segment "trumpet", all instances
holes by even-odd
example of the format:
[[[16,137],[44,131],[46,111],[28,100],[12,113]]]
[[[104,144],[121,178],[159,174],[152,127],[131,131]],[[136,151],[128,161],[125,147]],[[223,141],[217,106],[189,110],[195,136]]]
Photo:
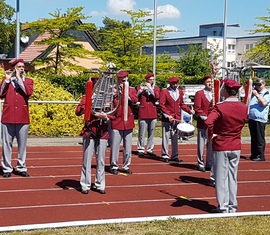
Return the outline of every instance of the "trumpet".
[[[16,72],[16,70],[13,70],[9,69],[11,70],[7,70],[6,69],[5,74],[9,75],[14,76]]]

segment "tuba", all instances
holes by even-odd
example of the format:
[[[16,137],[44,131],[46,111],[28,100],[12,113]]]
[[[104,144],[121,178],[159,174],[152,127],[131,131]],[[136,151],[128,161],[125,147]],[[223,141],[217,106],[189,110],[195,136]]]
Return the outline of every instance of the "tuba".
[[[108,68],[105,72],[99,69],[92,69],[89,73],[99,73],[99,78],[97,82],[96,82],[93,87],[93,83],[90,77],[87,83],[86,94],[85,115],[84,117],[85,121],[90,120],[90,115],[102,111],[108,114],[114,114],[120,105],[119,101],[115,107],[114,102],[114,98],[115,90],[119,94],[119,89],[115,89],[115,87],[118,87],[118,81],[116,77],[115,67],[116,67],[114,63],[111,62],[106,64]]]

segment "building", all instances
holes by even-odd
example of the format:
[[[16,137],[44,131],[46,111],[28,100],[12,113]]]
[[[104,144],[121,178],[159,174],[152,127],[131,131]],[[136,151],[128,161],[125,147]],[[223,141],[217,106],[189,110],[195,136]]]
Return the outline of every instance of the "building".
[[[167,39],[159,40],[156,45],[156,54],[162,54],[165,52],[169,53],[173,58],[178,59],[180,56],[179,49],[187,50],[190,44],[201,46],[209,49],[214,48],[218,48],[222,55],[217,59],[219,63],[219,67],[223,66],[222,65],[223,57],[222,58],[223,47],[224,23],[215,23],[213,24],[205,24],[199,26],[199,36],[182,38]],[[244,55],[246,51],[254,47],[259,40],[260,40],[262,36],[249,36],[245,37],[227,37],[226,40],[227,51],[226,52],[226,68],[231,68],[235,62],[239,66],[245,65],[246,59]],[[146,54],[151,55],[153,50],[153,44],[143,46],[143,50]],[[227,25],[234,27],[239,27],[239,25]]]

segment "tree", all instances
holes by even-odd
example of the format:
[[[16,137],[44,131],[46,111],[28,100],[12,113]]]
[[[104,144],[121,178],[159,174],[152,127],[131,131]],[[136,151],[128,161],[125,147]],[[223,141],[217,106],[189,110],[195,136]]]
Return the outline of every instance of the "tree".
[[[259,64],[270,65],[270,36],[268,35],[267,35],[263,37],[262,38],[255,47],[251,49],[246,52],[246,56],[247,56],[249,61],[253,61],[259,63]],[[258,19],[264,22],[265,23],[256,24],[254,25],[258,27],[254,30],[250,30],[251,35],[252,34],[259,33],[270,33],[270,16],[263,16],[259,17],[255,18]],[[270,15],[270,8],[268,8],[268,12]]]
[[[0,53],[6,53],[11,49],[15,39],[16,35],[16,26],[15,22],[12,18],[15,12],[15,9],[9,5],[6,4],[4,0],[0,0],[0,47]]]
[[[110,61],[114,62],[117,66],[117,68],[126,69],[133,74],[144,74],[149,72],[152,68],[152,57],[145,54],[141,49],[143,45],[153,42],[153,25],[147,23],[152,20],[150,20],[151,13],[140,10],[138,12],[128,11],[123,11],[130,15],[131,22],[119,21],[106,17],[103,22],[106,25],[98,30],[97,34],[100,34],[95,38],[99,38],[100,50],[93,52],[94,55],[99,57],[104,61],[104,65]],[[170,31],[163,30],[161,26],[157,26],[157,38],[163,38],[165,33]]]
[[[82,44],[76,43],[76,39],[79,38],[78,31],[86,31],[91,29],[94,27],[93,24],[78,24],[81,20],[85,20],[89,18],[82,13],[83,7],[76,8],[68,8],[66,13],[62,14],[58,8],[54,13],[49,13],[52,17],[52,19],[45,18],[31,23],[27,23],[26,26],[30,29],[31,33],[37,33],[41,35],[45,33],[49,33],[49,36],[38,43],[39,44],[47,45],[49,46],[45,53],[49,55],[45,58],[39,59],[35,61],[35,65],[45,65],[47,71],[54,71],[55,74],[59,74],[65,71],[80,71],[84,69],[84,68],[76,64],[76,58],[88,58],[90,52],[84,48]]]
[[[182,72],[184,75],[189,76],[202,77],[210,73],[211,69],[209,61],[210,61],[210,56],[209,49],[203,48],[202,46],[194,45],[190,44],[186,52],[184,49],[178,51],[182,55],[179,59],[177,63],[177,68],[175,69],[179,72]]]

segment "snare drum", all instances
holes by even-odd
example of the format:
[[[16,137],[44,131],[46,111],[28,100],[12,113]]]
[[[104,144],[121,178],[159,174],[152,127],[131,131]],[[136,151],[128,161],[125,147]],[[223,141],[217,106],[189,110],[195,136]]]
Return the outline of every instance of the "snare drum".
[[[195,127],[192,125],[188,123],[179,123],[177,126],[177,130],[179,138],[180,137],[185,137],[190,138],[194,136],[195,131]]]

